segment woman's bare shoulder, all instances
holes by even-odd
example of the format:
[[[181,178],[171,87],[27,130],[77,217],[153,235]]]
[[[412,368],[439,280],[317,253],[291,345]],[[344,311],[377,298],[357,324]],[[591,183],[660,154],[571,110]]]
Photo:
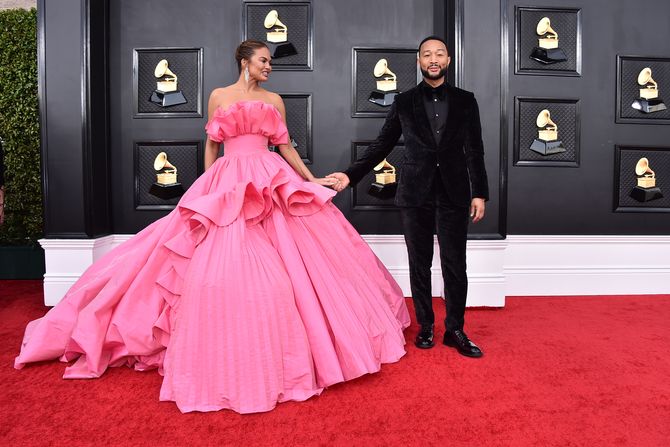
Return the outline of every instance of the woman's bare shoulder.
[[[233,85],[229,85],[229,86],[220,87],[213,89],[210,95],[210,98],[213,98],[224,97],[231,94]]]
[[[279,109],[283,109],[283,101],[282,97],[278,94],[274,92],[272,92],[268,90],[264,90],[263,95],[264,93],[264,97],[263,99],[264,101],[273,105]]]

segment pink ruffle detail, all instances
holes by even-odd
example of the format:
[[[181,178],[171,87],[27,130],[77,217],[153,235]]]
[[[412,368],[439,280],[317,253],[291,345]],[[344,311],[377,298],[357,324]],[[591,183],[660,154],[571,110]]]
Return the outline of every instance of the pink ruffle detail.
[[[237,102],[225,109],[217,108],[205,127],[207,134],[211,140],[219,143],[236,136],[251,134],[267,136],[271,145],[288,144],[288,131],[278,110],[271,104],[258,100],[246,100]]]
[[[287,172],[279,170],[271,179],[267,185],[257,184],[252,181],[240,182],[231,190],[223,192],[213,192],[179,204],[179,209],[182,217],[189,221],[192,231],[198,226],[203,217],[218,226],[227,226],[240,216],[251,224],[259,223],[271,212],[274,206],[279,206],[287,210],[293,216],[304,216],[316,213],[335,195],[335,191],[320,186],[309,182],[297,182],[291,178]],[[170,241],[165,245],[173,251],[179,251],[179,247],[170,247]],[[203,236],[198,235],[198,240],[195,245],[200,241]]]
[[[213,225],[221,227],[232,224],[237,218],[242,218],[250,225],[257,224],[269,216],[275,206],[279,206],[286,212],[295,216],[308,216],[316,213],[337,194],[334,191],[309,182],[297,182],[285,171],[279,170],[267,185],[260,185],[251,181],[238,183],[232,190],[221,192],[214,192],[196,197],[192,200],[182,200],[178,206],[179,213],[187,225],[185,230],[166,241],[163,245],[168,251],[168,261],[164,265],[156,281],[166,305],[154,326],[154,337],[166,346],[172,328],[170,322],[176,313],[183,290],[183,283],[189,263],[198,245],[202,242]]]

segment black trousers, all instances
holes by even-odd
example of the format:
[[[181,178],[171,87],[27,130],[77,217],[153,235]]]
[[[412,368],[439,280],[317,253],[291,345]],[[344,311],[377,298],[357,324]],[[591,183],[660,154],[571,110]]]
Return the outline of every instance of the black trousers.
[[[434,313],[432,307],[431,278],[431,267],[433,255],[433,235],[437,233],[442,273],[445,286],[446,317],[445,324],[447,330],[463,330],[468,283],[466,269],[466,255],[467,233],[469,218],[469,208],[455,205],[449,200],[438,172],[435,176],[430,196],[424,205],[417,207],[402,207],[401,211],[403,230],[409,257],[410,279],[411,289],[417,321],[421,325],[434,325]]]

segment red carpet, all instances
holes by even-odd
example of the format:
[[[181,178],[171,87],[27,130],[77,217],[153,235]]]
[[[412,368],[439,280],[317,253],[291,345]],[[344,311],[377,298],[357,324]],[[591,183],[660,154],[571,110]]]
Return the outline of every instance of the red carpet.
[[[670,295],[542,298],[508,298],[505,310],[468,310],[466,331],[486,351],[483,359],[468,359],[441,345],[422,352],[409,343],[407,356],[398,363],[384,366],[381,373],[329,388],[322,395],[303,403],[283,403],[270,413],[241,416],[232,412],[180,414],[174,404],[157,402],[161,378],[156,372],[138,373],[124,367],[111,369],[101,379],[85,381],[62,381],[64,365],[56,362],[30,366],[19,372],[12,368],[26,322],[44,314],[40,281],[0,281],[0,440],[3,445],[342,445],[561,446],[666,446],[670,435]],[[411,343],[416,334],[415,325],[405,333]],[[438,318],[444,318],[444,307],[435,301]]]

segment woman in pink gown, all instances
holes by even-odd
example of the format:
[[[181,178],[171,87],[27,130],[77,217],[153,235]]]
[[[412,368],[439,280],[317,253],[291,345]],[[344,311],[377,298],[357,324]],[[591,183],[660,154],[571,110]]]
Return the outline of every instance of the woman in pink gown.
[[[382,363],[395,362],[405,354],[403,330],[410,322],[401,290],[375,255],[330,200],[336,192],[323,186],[335,180],[314,178],[290,144],[280,97],[259,87],[271,71],[269,50],[262,42],[246,41],[239,46],[236,55],[241,78],[234,85],[214,90],[210,98],[204,174],[195,181],[171,213],[152,224],[93,264],[59,303],[43,317],[29,323],[15,367],[20,369],[27,363],[59,358],[67,363],[64,378],[96,378],[109,367],[127,365],[141,371],[156,368],[164,376],[159,400],[174,401],[182,412],[230,409],[242,413],[270,411],[277,402],[308,399],[328,386],[378,371]],[[279,146],[283,158],[267,149],[268,143]],[[225,142],[225,156],[216,159],[220,143]]]

